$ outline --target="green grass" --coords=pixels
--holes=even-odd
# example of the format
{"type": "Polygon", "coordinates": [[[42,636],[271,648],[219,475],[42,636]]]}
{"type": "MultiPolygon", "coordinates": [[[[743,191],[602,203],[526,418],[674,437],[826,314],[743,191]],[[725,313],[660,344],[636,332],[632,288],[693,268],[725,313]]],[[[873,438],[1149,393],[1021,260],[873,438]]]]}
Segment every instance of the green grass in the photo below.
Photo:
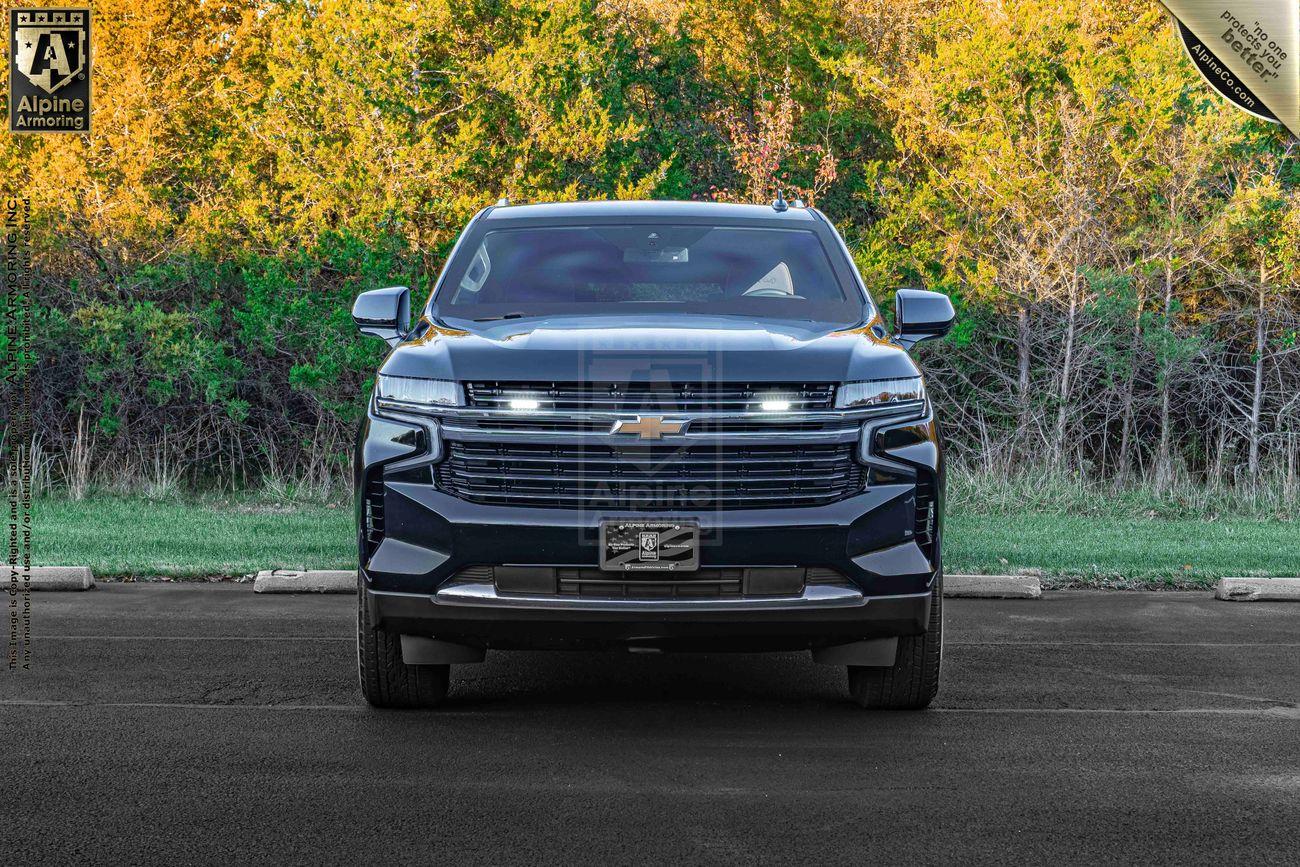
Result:
{"type": "Polygon", "coordinates": [[[1300,524],[1290,521],[1244,518],[1208,520],[1147,518],[1123,515],[1083,516],[1025,512],[1017,515],[960,512],[950,511],[945,532],[944,561],[947,572],[1000,573],[1040,569],[1050,585],[1155,586],[1181,587],[1204,586],[1224,576],[1300,575],[1300,524]]]}
{"type": "Polygon", "coordinates": [[[97,576],[179,576],[241,575],[267,568],[355,568],[355,527],[351,506],[318,504],[294,506],[211,498],[152,501],[141,497],[95,496],[78,502],[52,498],[37,500],[33,505],[33,562],[42,565],[89,565],[97,576]]]}
{"type": "MultiPolygon", "coordinates": [[[[1031,511],[981,510],[970,504],[950,507],[945,536],[945,567],[948,572],[1002,573],[1038,569],[1056,586],[1076,584],[1119,586],[1203,586],[1222,576],[1300,575],[1300,523],[1278,518],[1224,517],[1206,520],[1123,514],[1082,516],[1031,511]]],[[[355,564],[353,516],[348,504],[283,505],[250,499],[197,498],[156,501],[126,496],[97,496],[78,502],[54,498],[37,500],[34,510],[33,560],[40,565],[90,565],[98,576],[185,577],[246,574],[265,568],[353,568],[355,564]]]]}

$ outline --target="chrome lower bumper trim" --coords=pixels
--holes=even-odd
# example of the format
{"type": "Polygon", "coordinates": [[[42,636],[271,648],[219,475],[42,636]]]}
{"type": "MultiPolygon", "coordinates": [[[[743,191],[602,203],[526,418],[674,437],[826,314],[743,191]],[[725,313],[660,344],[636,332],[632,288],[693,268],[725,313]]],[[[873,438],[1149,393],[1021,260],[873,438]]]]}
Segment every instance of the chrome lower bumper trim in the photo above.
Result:
{"type": "Polygon", "coordinates": [[[810,585],[798,596],[726,599],[603,599],[558,596],[550,597],[498,593],[491,583],[459,583],[439,589],[432,600],[440,605],[542,610],[627,612],[632,611],[651,612],[752,611],[764,610],[777,611],[862,607],[868,601],[859,590],[850,587],[831,585],[810,585]]]}

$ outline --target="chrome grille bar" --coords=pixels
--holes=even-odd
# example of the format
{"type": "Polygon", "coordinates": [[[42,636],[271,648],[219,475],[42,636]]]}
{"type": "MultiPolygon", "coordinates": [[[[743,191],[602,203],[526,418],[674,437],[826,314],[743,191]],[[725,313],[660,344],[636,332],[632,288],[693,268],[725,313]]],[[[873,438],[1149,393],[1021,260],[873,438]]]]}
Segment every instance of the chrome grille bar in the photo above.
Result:
{"type": "MultiPolygon", "coordinates": [[[[907,403],[837,411],[793,411],[780,413],[685,411],[659,414],[683,424],[680,434],[666,435],[660,441],[680,444],[686,441],[750,443],[754,444],[827,443],[856,441],[864,421],[883,416],[918,415],[924,408],[923,400],[907,403]]],[[[445,437],[480,442],[534,442],[539,443],[602,442],[613,445],[641,442],[626,434],[612,434],[615,423],[648,413],[635,411],[594,410],[581,412],[527,411],[463,407],[436,410],[445,437]]]]}
{"type": "Polygon", "coordinates": [[[625,412],[738,411],[757,410],[762,400],[778,397],[789,402],[791,411],[806,411],[833,408],[834,385],[822,383],[637,383],[467,382],[465,387],[468,406],[491,409],[508,409],[512,400],[525,398],[538,400],[545,408],[558,411],[616,410],[625,412]]]}

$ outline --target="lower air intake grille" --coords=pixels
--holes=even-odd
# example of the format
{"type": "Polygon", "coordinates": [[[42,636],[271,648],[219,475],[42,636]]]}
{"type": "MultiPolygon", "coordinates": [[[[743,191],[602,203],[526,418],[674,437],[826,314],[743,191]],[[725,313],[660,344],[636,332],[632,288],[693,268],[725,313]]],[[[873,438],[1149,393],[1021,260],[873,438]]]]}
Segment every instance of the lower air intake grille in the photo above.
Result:
{"type": "Polygon", "coordinates": [[[932,556],[936,525],[936,511],[937,507],[933,475],[924,471],[919,471],[917,476],[916,497],[916,511],[914,531],[916,542],[928,556],[932,556]]]}
{"type": "Polygon", "coordinates": [[[450,440],[447,458],[437,468],[437,484],[444,492],[477,503],[562,508],[601,508],[635,510],[778,508],[827,504],[863,491],[864,469],[853,459],[854,444],[825,444],[796,446],[660,446],[628,447],[520,444],[488,444],[450,440]]]}
{"type": "Polygon", "coordinates": [[[382,476],[376,475],[367,480],[365,487],[362,518],[365,532],[366,558],[375,550],[383,539],[385,529],[384,520],[384,482],[382,476]]]}
{"type": "Polygon", "coordinates": [[[651,578],[630,578],[618,573],[606,573],[591,569],[557,569],[559,595],[604,598],[649,598],[672,599],[740,597],[742,593],[742,569],[707,569],[662,580],[651,578]]]}
{"type": "Polygon", "coordinates": [[[797,596],[809,585],[846,585],[846,578],[835,570],[823,567],[753,567],[707,568],[681,573],[634,573],[601,571],[595,568],[553,567],[494,567],[487,564],[462,568],[455,576],[455,582],[494,583],[498,592],[510,595],[652,599],[711,599],[749,597],[753,598],[797,596]]]}

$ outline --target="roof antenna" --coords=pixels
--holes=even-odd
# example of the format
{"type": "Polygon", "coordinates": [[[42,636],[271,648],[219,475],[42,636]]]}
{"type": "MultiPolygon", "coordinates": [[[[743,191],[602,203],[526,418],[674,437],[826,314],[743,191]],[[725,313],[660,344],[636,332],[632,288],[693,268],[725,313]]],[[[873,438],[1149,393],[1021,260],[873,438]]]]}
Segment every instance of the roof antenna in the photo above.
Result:
{"type": "Polygon", "coordinates": [[[796,198],[790,203],[791,207],[802,209],[806,207],[806,206],[803,200],[799,198],[796,198]]]}
{"type": "Polygon", "coordinates": [[[503,196],[496,202],[496,206],[502,207],[511,205],[511,202],[509,198],[505,196],[503,196]]]}
{"type": "Polygon", "coordinates": [[[776,196],[771,205],[774,211],[779,212],[785,212],[788,208],[788,204],[784,197],[782,189],[778,187],[776,196]]]}

